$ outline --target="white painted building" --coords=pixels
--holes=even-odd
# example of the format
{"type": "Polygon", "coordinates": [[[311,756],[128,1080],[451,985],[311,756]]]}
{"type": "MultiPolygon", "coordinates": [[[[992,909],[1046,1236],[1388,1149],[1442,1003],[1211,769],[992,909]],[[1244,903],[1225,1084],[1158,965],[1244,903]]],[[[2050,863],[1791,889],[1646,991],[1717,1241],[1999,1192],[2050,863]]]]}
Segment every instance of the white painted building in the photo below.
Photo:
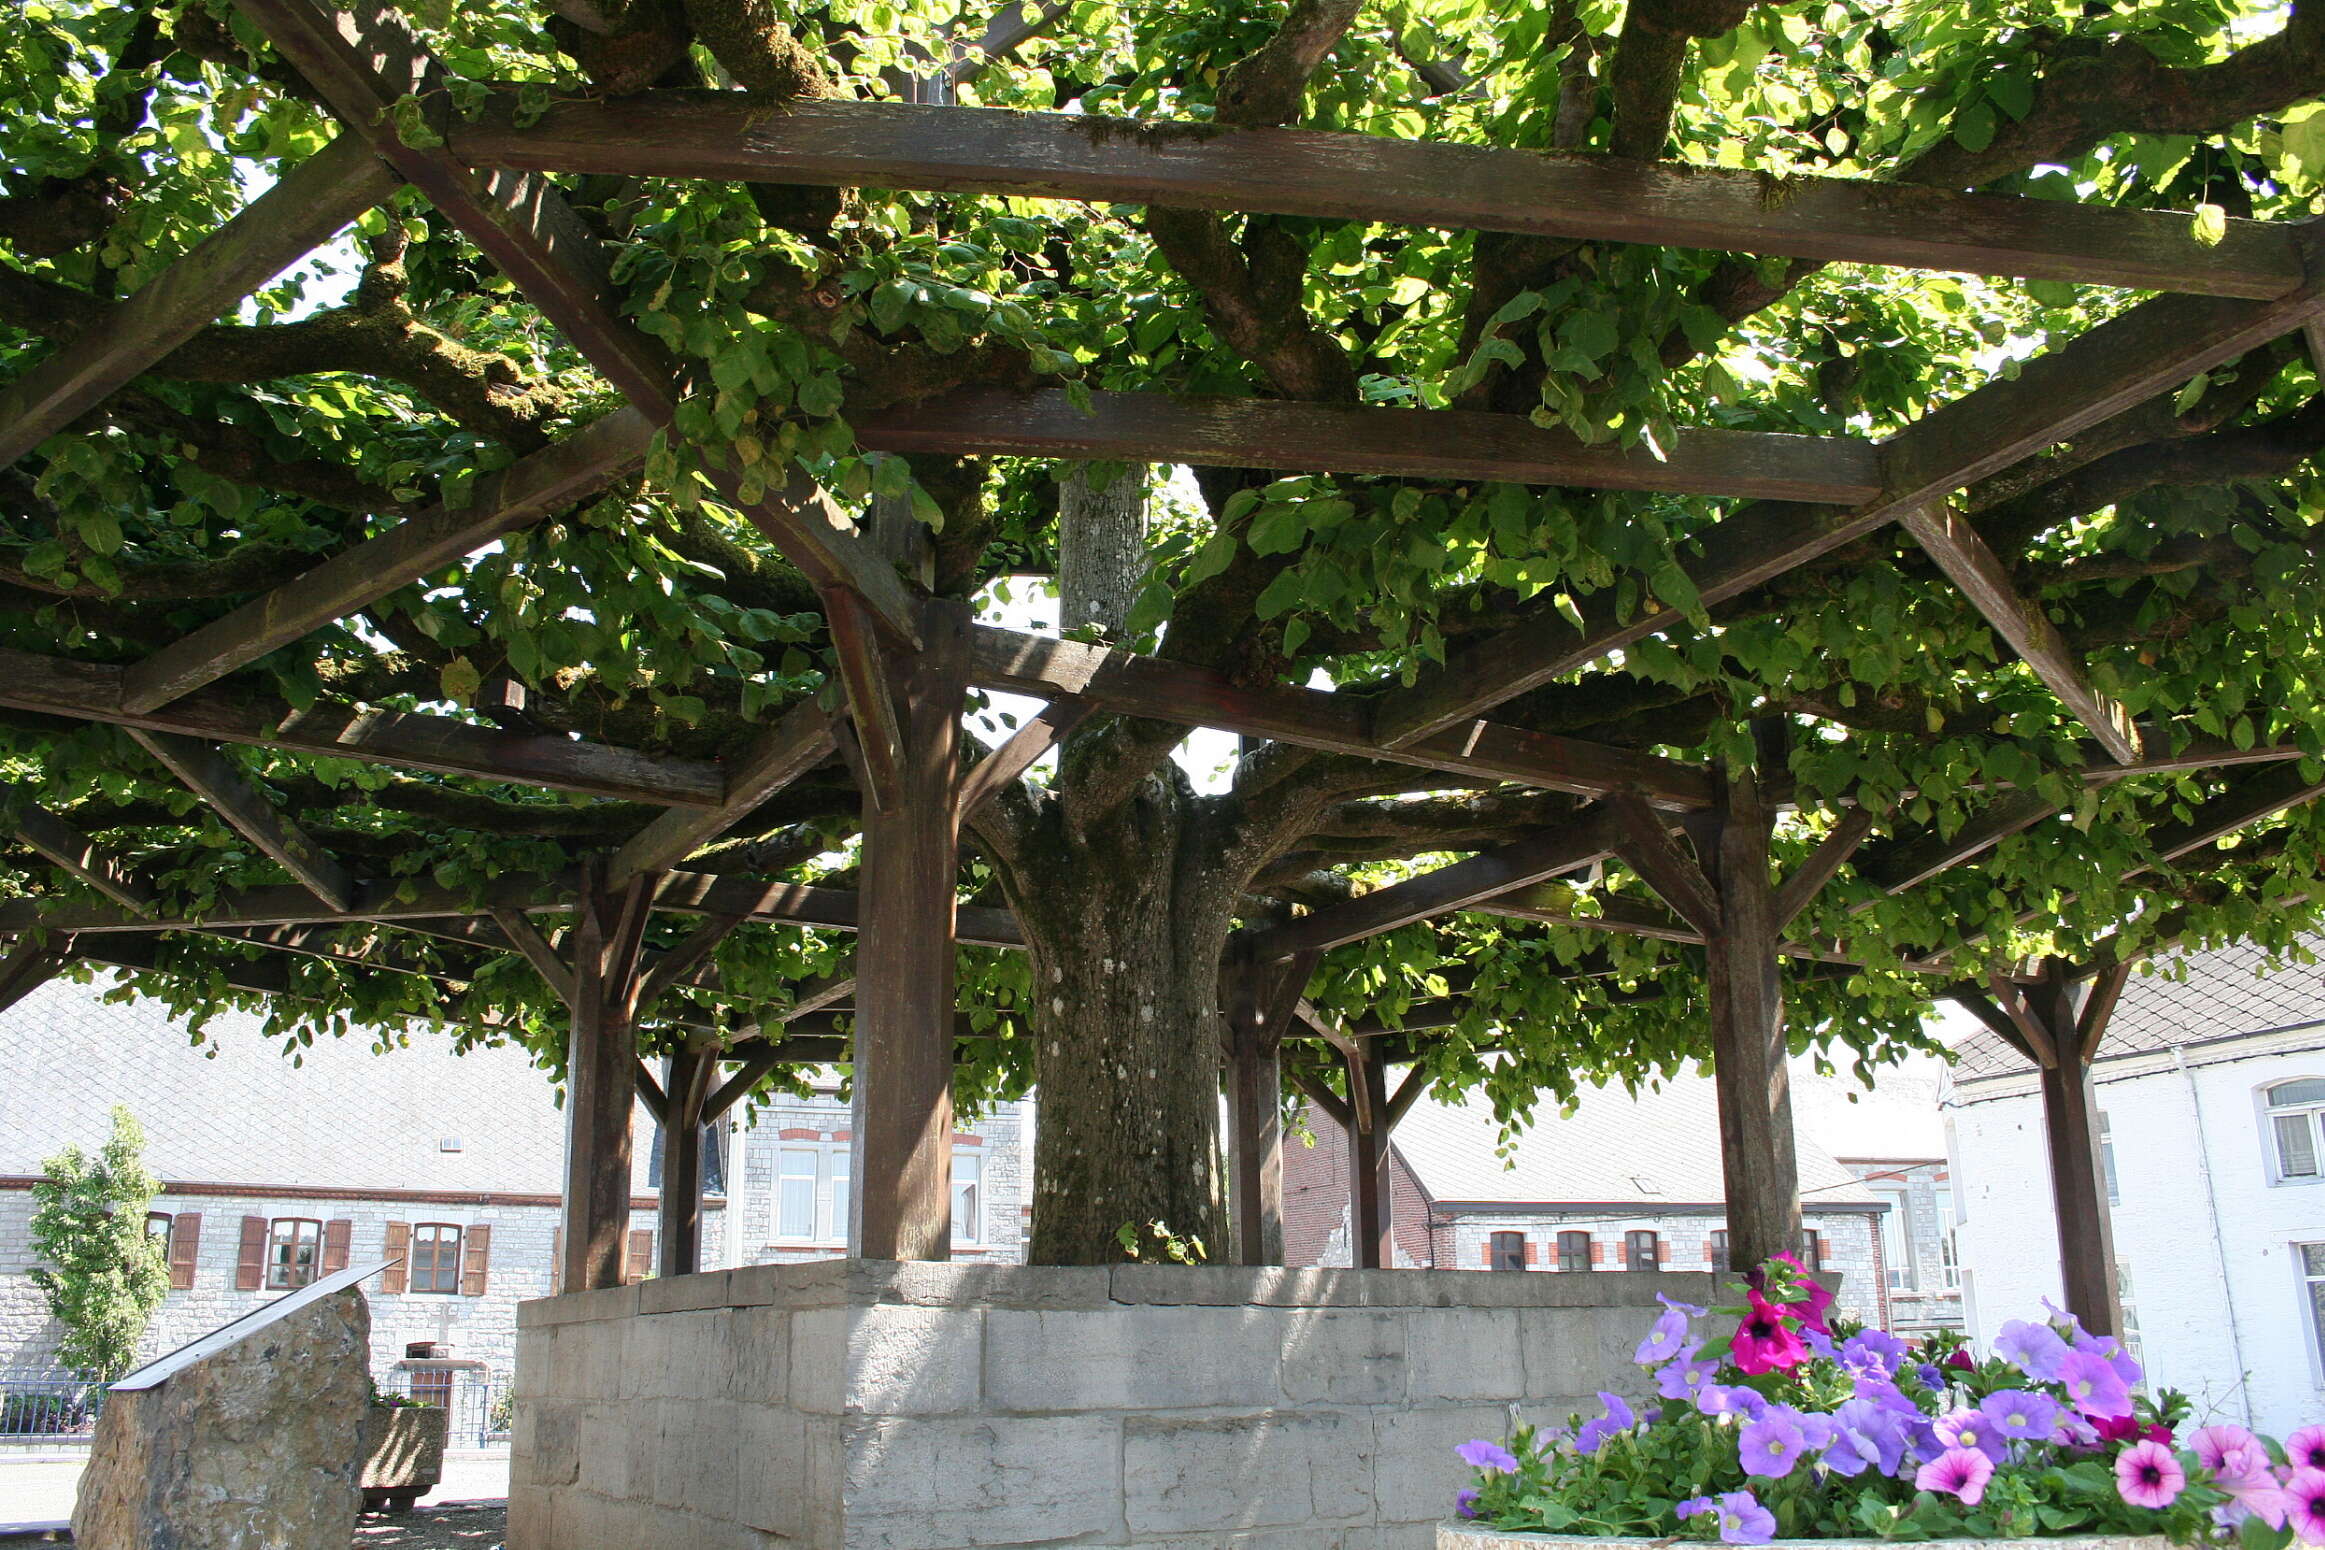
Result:
{"type": "MultiPolygon", "coordinates": [[[[2293,967],[2264,977],[2258,949],[2240,948],[2190,957],[2127,984],[2093,1068],[2103,1125],[2114,1240],[2128,1325],[2154,1384],[2188,1392],[2200,1418],[2233,1420],[2278,1436],[2325,1418],[2325,967],[2293,967]]],[[[1962,1217],[1960,1236],[1968,1317],[1975,1338],[1989,1343],[2005,1321],[2033,1313],[2061,1288],[2041,1101],[2032,1069],[2001,1041],[1982,1031],[1960,1042],[1946,1105],[1962,1217]]]]}

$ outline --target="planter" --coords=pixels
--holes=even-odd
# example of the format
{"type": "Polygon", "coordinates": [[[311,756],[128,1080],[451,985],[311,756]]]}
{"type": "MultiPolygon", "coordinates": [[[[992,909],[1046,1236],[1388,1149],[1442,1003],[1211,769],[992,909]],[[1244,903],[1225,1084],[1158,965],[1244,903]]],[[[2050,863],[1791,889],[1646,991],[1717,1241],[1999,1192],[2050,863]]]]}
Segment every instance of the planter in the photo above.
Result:
{"type": "MultiPolygon", "coordinates": [[[[1661,1550],[1695,1542],[1663,1539],[1613,1538],[1499,1530],[1468,1523],[1444,1523],[1437,1529],[1436,1550],[1536,1550],[1553,1545],[1575,1550],[1615,1550],[1619,1547],[1656,1547],[1661,1550]]],[[[1962,1539],[1942,1541],[1947,1547],[1975,1547],[1979,1550],[2176,1550],[2168,1537],[2085,1535],[2019,1539],[1962,1539]]],[[[1772,1540],[1769,1550],[1896,1550],[1899,1542],[1869,1539],[1772,1540]]]]}
{"type": "Polygon", "coordinates": [[[363,1432],[363,1459],[360,1479],[366,1511],[409,1511],[417,1499],[440,1482],[450,1413],[438,1407],[373,1405],[369,1410],[363,1432]]]}

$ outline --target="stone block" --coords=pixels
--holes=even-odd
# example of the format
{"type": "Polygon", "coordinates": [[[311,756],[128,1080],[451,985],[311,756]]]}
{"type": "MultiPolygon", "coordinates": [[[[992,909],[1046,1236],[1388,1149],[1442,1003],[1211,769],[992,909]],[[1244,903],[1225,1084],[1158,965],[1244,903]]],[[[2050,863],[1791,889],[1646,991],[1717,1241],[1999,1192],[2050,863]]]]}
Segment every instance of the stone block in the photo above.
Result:
{"type": "Polygon", "coordinates": [[[1122,1478],[1124,1520],[1134,1536],[1372,1521],[1373,1431],[1369,1415],[1359,1410],[1309,1409],[1223,1417],[1133,1416],[1124,1420],[1122,1478]]]}
{"type": "Polygon", "coordinates": [[[1474,1438],[1503,1439],[1511,1427],[1511,1414],[1508,1406],[1474,1405],[1378,1412],[1375,1416],[1375,1462],[1374,1497],[1379,1523],[1434,1522],[1449,1515],[1456,1494],[1473,1472],[1453,1452],[1460,1444],[1474,1438]]]}
{"type": "Polygon", "coordinates": [[[534,1300],[520,1305],[520,1327],[541,1327],[574,1323],[624,1319],[634,1316],[638,1310],[639,1288],[636,1284],[534,1300]]]}
{"type": "Polygon", "coordinates": [[[978,1307],[948,1308],[882,1305],[857,1311],[849,1334],[843,1408],[851,1414],[916,1415],[956,1413],[975,1409],[979,1403],[985,1309],[978,1307]]]}
{"type": "Polygon", "coordinates": [[[185,1365],[151,1388],[111,1393],[97,1427],[73,1516],[74,1543],[88,1550],[246,1550],[250,1547],[332,1546],[351,1541],[361,1499],[358,1479],[368,1402],[369,1312],[361,1292],[351,1287],[261,1324],[242,1338],[185,1365]]]}
{"type": "Polygon", "coordinates": [[[1628,1360],[1639,1335],[1631,1335],[1628,1346],[1622,1344],[1620,1332],[1636,1316],[1629,1310],[1575,1308],[1523,1310],[1517,1314],[1524,1362],[1524,1398],[1535,1398],[1593,1391],[1635,1371],[1628,1360]]]}
{"type": "Polygon", "coordinates": [[[532,1484],[551,1488],[569,1484],[578,1479],[581,1454],[580,1435],[582,1407],[569,1404],[520,1399],[515,1418],[515,1432],[512,1438],[512,1475],[532,1484]]]}
{"type": "Polygon", "coordinates": [[[781,1405],[788,1396],[788,1362],[791,1333],[789,1312],[767,1307],[747,1307],[733,1310],[726,1321],[727,1393],[738,1402],[781,1405]]]}
{"type": "Polygon", "coordinates": [[[840,1429],[844,1451],[843,1496],[848,1550],[960,1550],[964,1547],[1023,1545],[1098,1536],[1120,1524],[1122,1423],[1112,1416],[847,1418],[840,1429]]]}
{"type": "Polygon", "coordinates": [[[584,1484],[596,1493],[615,1499],[653,1501],[656,1497],[656,1478],[664,1443],[655,1424],[651,1402],[629,1401],[594,1405],[581,1412],[576,1421],[576,1456],[589,1461],[584,1484]]]}
{"type": "Polygon", "coordinates": [[[1519,1397],[1524,1389],[1520,1316],[1515,1309],[1416,1309],[1407,1314],[1408,1369],[1407,1396],[1415,1402],[1442,1400],[1508,1400],[1519,1397]]]}
{"type": "Polygon", "coordinates": [[[720,1308],[727,1305],[730,1273],[724,1269],[671,1277],[655,1277],[637,1285],[639,1312],[649,1314],[720,1308]]]}
{"type": "Polygon", "coordinates": [[[736,1518],[753,1529],[797,1539],[814,1516],[807,1418],[773,1406],[740,1405],[735,1421],[737,1467],[736,1518]]]}
{"type": "Polygon", "coordinates": [[[657,1402],[659,1445],[652,1500],[667,1508],[682,1509],[719,1523],[735,1521],[738,1502],[738,1434],[741,1409],[728,1401],[672,1399],[657,1402]]]}
{"type": "Polygon", "coordinates": [[[1398,1403],[1406,1397],[1408,1378],[1408,1332],[1403,1309],[1291,1309],[1275,1315],[1281,1330],[1281,1384],[1284,1397],[1295,1402],[1320,1401],[1354,1404],[1398,1403]]]}
{"type": "Polygon", "coordinates": [[[803,1412],[835,1415],[844,1410],[849,1339],[854,1317],[853,1310],[843,1307],[798,1310],[789,1314],[788,1381],[789,1404],[803,1412]]]}
{"type": "Polygon", "coordinates": [[[1277,1402],[1280,1315],[1251,1308],[1189,1306],[1126,1309],[1092,1313],[991,1310],[987,1313],[984,1372],[985,1404],[994,1411],[1147,1410],[1210,1406],[1256,1408],[1277,1402]]]}

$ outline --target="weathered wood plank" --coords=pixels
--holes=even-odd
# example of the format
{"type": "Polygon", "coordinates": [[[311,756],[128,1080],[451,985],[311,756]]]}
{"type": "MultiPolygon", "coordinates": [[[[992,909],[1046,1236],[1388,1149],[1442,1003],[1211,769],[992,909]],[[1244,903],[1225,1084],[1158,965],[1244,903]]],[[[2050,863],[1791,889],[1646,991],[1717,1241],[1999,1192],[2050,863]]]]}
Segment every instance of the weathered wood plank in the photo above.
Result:
{"type": "Polygon", "coordinates": [[[722,941],[750,917],[743,914],[715,914],[707,917],[684,939],[651,960],[643,975],[637,1001],[641,1009],[651,1009],[665,992],[675,987],[707,961],[722,941]]]}
{"type": "Polygon", "coordinates": [[[197,795],[226,823],[272,859],[331,909],[344,912],[354,900],[355,879],[213,746],[198,739],[147,729],[133,730],[130,735],[183,784],[197,795]]]}
{"type": "Polygon", "coordinates": [[[1721,894],[1696,860],[1680,849],[1661,818],[1636,791],[1611,792],[1603,801],[1613,822],[1608,845],[1671,907],[1710,939],[1723,931],[1721,894]]]}
{"type": "Polygon", "coordinates": [[[891,691],[890,674],[868,611],[853,593],[835,587],[824,592],[826,620],[840,678],[844,686],[866,789],[861,795],[873,810],[892,813],[902,799],[903,736],[891,691]]]}
{"type": "Polygon", "coordinates": [[[2307,779],[2297,764],[2287,764],[2237,779],[2225,793],[2201,805],[2185,819],[2161,826],[2149,832],[2148,841],[2160,862],[2174,862],[2260,820],[2325,794],[2325,779],[2307,779]]]}
{"type": "Polygon", "coordinates": [[[642,936],[650,915],[651,878],[641,876],[621,889],[605,889],[599,868],[586,869],[572,942],[575,991],[570,1007],[566,1084],[567,1138],[563,1199],[563,1238],[558,1290],[569,1293],[620,1285],[624,1277],[624,1248],[630,1220],[632,1112],[637,1060],[634,1014],[642,936]]]}
{"type": "Polygon", "coordinates": [[[1458,410],[1375,408],[1266,399],[1211,398],[1128,392],[1093,392],[1086,411],[1060,390],[975,389],[859,417],[853,421],[860,443],[871,450],[1242,467],[1639,490],[1852,505],[1873,499],[1882,489],[1876,448],[1866,441],[1709,429],[1681,429],[1661,458],[1649,449],[1586,444],[1567,433],[1539,427],[1523,416],[1458,410]]]}
{"type": "Polygon", "coordinates": [[[1780,931],[1790,924],[1836,876],[1879,821],[1879,812],[1861,805],[1846,812],[1811,854],[1777,890],[1772,907],[1774,929],[1780,931]]]}
{"type": "MultiPolygon", "coordinates": [[[[1858,861],[1857,872],[1880,887],[1885,894],[1894,895],[1988,851],[2007,838],[2026,829],[2059,811],[2055,805],[2032,791],[2009,791],[1996,796],[1949,838],[1934,833],[1888,841],[1876,850],[1868,850],[1858,861]]],[[[1867,900],[1856,907],[1861,911],[1878,901],[1867,900]]]]}
{"type": "Polygon", "coordinates": [[[655,433],[652,423],[635,409],[621,409],[553,446],[482,478],[459,510],[437,505],[378,535],[349,547],[292,581],[219,618],[126,670],[121,704],[134,713],[156,709],[370,604],[498,538],[593,494],[643,457],[655,433]]]}
{"type": "Polygon", "coordinates": [[[2217,248],[2198,241],[2190,216],[1811,177],[1774,180],[1752,171],[1311,131],[838,101],[789,102],[781,112],[731,92],[659,92],[561,104],[519,129],[519,105],[505,93],[475,124],[452,127],[452,151],[478,166],[1044,197],[1266,213],[1644,243],[2254,297],[2274,296],[2298,283],[2302,271],[2280,228],[2236,221],[2217,248]]]}
{"type": "Polygon", "coordinates": [[[68,822],[20,791],[9,790],[0,808],[20,839],[55,865],[141,917],[150,918],[157,914],[155,884],[137,868],[114,857],[68,822]]]}
{"type": "Polygon", "coordinates": [[[1341,753],[1587,795],[1634,784],[1658,802],[1677,807],[1700,807],[1710,802],[1709,772],[1675,761],[1485,722],[1450,730],[1398,749],[1384,748],[1369,736],[1366,700],[1290,686],[1245,687],[1218,673],[1115,649],[977,624],[970,631],[974,683],[1041,696],[1079,695],[1104,710],[1192,726],[1205,726],[1341,753]]]}
{"type": "Polygon", "coordinates": [[[665,1079],[668,1113],[663,1120],[663,1166],[658,1205],[658,1274],[665,1277],[693,1274],[701,1269],[704,1192],[705,1109],[720,1065],[718,1047],[706,1042],[691,1042],[665,1059],[665,1079]]]}
{"type": "Polygon", "coordinates": [[[224,685],[200,690],[151,712],[130,712],[122,703],[124,668],[0,648],[0,706],[216,741],[267,747],[668,805],[716,807],[724,801],[725,778],[715,764],[645,755],[631,750],[555,736],[514,733],[441,716],[352,707],[323,700],[297,711],[278,699],[224,685]]]}
{"type": "Polygon", "coordinates": [[[555,993],[570,1006],[578,991],[573,965],[553,947],[545,935],[521,908],[503,906],[490,909],[491,917],[509,943],[535,970],[555,993]]]}
{"type": "Polygon", "coordinates": [[[1595,811],[1571,824],[1402,880],[1256,935],[1251,948],[1260,963],[1280,962],[1306,952],[1322,951],[1447,913],[1591,864],[1613,853],[1617,826],[1610,814],[1595,811]]]}
{"type": "Polygon", "coordinates": [[[251,205],[0,393],[0,467],[12,463],[85,413],[396,190],[399,180],[360,137],[348,133],[285,173],[251,205]]]}
{"type": "Polygon", "coordinates": [[[662,870],[677,863],[744,818],[776,793],[830,756],[835,746],[832,714],[811,702],[793,708],[763,733],[727,773],[721,804],[706,810],[673,809],[647,825],[617,850],[608,874],[618,884],[642,872],[662,870]]]}
{"type": "Polygon", "coordinates": [[[957,803],[964,818],[975,812],[1024,773],[1094,712],[1094,706],[1077,698],[1062,696],[1047,703],[1041,712],[1024,722],[1007,740],[989,752],[963,776],[957,803]]]}
{"type": "Polygon", "coordinates": [[[1942,500],[1907,510],[1900,520],[1917,542],[1996,632],[2120,764],[2130,764],[2141,757],[2141,738],[2126,706],[2094,689],[2082,664],[2038,601],[2019,595],[2006,566],[1951,502],[1942,500]]]}

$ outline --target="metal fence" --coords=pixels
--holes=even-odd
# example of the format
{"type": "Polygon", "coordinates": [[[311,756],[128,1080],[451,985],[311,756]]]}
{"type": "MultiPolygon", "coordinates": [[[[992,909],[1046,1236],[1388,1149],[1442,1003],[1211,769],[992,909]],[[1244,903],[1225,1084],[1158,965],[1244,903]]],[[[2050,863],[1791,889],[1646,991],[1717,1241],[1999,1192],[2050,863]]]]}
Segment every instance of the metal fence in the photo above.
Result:
{"type": "Polygon", "coordinates": [[[396,1394],[448,1410],[447,1446],[458,1449],[504,1446],[510,1438],[510,1383],[507,1376],[480,1371],[464,1370],[395,1370],[378,1378],[377,1385],[381,1395],[396,1394]]]}
{"type": "Polygon", "coordinates": [[[62,1369],[0,1369],[0,1441],[24,1441],[45,1438],[84,1439],[92,1432],[105,1389],[62,1369]]]}

